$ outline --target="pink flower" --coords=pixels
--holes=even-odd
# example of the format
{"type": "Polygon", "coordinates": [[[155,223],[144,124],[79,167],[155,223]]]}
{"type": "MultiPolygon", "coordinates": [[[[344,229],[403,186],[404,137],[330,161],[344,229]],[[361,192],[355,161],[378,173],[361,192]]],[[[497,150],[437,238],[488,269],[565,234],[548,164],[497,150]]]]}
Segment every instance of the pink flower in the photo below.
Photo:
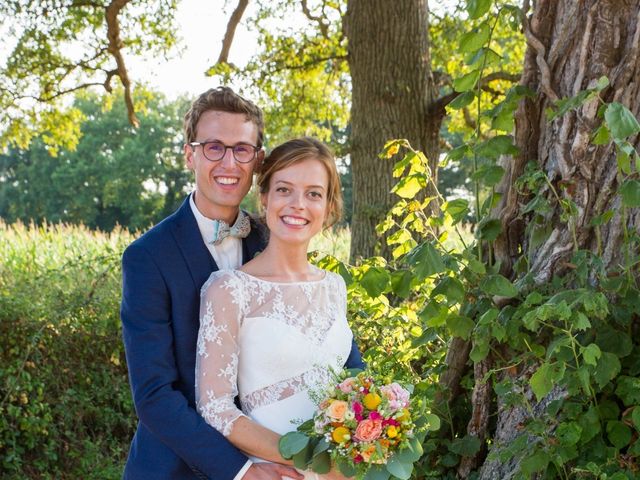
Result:
{"type": "Polygon", "coordinates": [[[375,420],[365,419],[360,422],[357,427],[354,435],[357,440],[365,442],[369,442],[375,440],[381,436],[382,430],[382,422],[379,420],[375,420]]]}
{"type": "Polygon", "coordinates": [[[352,393],[357,386],[357,383],[355,378],[351,377],[349,377],[339,384],[338,383],[338,388],[344,393],[349,394],[347,393],[352,393]]]}
{"type": "Polygon", "coordinates": [[[396,419],[391,418],[383,420],[383,426],[390,426],[388,425],[395,426],[400,426],[400,421],[399,423],[396,419]]]}
{"type": "Polygon", "coordinates": [[[369,418],[371,420],[382,420],[383,418],[381,414],[380,413],[376,411],[372,411],[371,413],[370,411],[369,418]]]}
{"type": "Polygon", "coordinates": [[[395,382],[391,383],[391,384],[380,387],[380,390],[383,396],[389,400],[389,405],[392,410],[395,411],[399,410],[408,406],[409,402],[409,397],[410,395],[408,391],[395,382]]]}

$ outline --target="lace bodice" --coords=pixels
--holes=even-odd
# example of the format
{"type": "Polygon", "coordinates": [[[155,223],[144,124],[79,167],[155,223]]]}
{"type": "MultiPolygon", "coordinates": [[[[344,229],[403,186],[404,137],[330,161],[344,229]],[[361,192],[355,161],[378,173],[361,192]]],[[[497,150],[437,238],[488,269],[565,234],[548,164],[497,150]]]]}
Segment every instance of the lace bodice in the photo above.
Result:
{"type": "Polygon", "coordinates": [[[320,281],[285,283],[266,281],[240,271],[228,270],[213,273],[202,288],[196,364],[196,408],[208,423],[225,435],[229,435],[234,421],[241,415],[250,415],[258,409],[272,405],[329,381],[330,370],[342,367],[350,351],[352,335],[346,320],[346,287],[341,277],[328,271],[320,281]],[[233,398],[239,395],[241,410],[237,408],[233,398]]]}

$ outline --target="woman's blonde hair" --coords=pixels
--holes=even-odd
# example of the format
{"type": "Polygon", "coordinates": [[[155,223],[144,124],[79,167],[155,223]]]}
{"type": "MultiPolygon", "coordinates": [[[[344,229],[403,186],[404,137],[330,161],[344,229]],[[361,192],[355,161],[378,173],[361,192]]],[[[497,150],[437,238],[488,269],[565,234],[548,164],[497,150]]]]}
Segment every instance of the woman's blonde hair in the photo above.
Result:
{"type": "Polygon", "coordinates": [[[271,179],[274,173],[295,164],[308,159],[314,159],[320,161],[326,169],[329,178],[327,192],[327,217],[324,223],[325,228],[335,224],[342,218],[343,200],[339,175],[337,169],[334,155],[327,145],[316,139],[309,137],[303,137],[290,140],[276,147],[264,160],[258,172],[257,183],[261,194],[268,193],[271,179]]]}

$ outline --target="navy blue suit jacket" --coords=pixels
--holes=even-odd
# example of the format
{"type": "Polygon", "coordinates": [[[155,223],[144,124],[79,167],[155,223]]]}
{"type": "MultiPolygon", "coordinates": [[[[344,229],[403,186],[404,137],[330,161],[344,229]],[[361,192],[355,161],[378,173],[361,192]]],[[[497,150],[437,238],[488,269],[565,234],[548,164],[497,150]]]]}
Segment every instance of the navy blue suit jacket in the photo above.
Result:
{"type": "MultiPolygon", "coordinates": [[[[204,421],[195,410],[195,370],[196,344],[199,325],[200,289],[211,273],[218,268],[204,243],[187,199],[178,210],[135,241],[125,250],[122,261],[123,277],[123,294],[121,308],[123,335],[132,393],[139,422],[130,450],[124,473],[124,479],[187,479],[204,478],[220,480],[231,480],[247,461],[247,457],[204,421]]],[[[254,223],[250,234],[243,242],[243,264],[265,247],[263,229],[254,223]]],[[[347,363],[347,367],[364,367],[355,341],[347,363]]]]}

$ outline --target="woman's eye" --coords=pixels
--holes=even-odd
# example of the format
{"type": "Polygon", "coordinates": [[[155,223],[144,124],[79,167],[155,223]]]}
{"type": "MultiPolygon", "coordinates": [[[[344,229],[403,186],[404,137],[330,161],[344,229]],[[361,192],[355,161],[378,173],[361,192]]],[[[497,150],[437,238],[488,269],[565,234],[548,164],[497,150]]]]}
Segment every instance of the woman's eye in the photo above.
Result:
{"type": "Polygon", "coordinates": [[[312,191],[308,194],[313,197],[316,198],[322,198],[322,194],[320,192],[312,191]]]}
{"type": "Polygon", "coordinates": [[[276,192],[285,193],[289,190],[285,187],[278,187],[276,190],[276,192]]]}

